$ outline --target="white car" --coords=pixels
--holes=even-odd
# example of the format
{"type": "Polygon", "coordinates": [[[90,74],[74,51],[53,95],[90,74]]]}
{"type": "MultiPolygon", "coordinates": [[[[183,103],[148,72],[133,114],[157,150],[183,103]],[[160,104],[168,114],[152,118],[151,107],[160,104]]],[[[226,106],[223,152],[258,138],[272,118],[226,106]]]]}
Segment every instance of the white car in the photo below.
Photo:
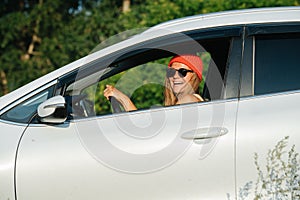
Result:
{"type": "Polygon", "coordinates": [[[279,7],[223,12],[189,17],[160,24],[130,38],[102,49],[42,77],[0,98],[0,199],[36,200],[71,199],[164,199],[300,199],[300,163],[298,154],[300,149],[300,58],[300,7],[279,7]],[[165,73],[169,59],[175,55],[191,53],[195,53],[202,58],[204,65],[203,78],[200,94],[204,98],[203,102],[163,107],[163,92],[165,73]],[[128,95],[139,109],[135,111],[123,112],[112,100],[111,104],[102,96],[106,84],[111,84],[128,95]]]}

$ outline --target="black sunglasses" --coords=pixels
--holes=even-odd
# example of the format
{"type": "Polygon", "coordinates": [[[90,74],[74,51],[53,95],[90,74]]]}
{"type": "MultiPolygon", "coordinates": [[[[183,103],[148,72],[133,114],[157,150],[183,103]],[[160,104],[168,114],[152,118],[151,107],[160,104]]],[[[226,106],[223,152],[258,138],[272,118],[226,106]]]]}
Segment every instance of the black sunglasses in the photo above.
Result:
{"type": "Polygon", "coordinates": [[[166,76],[169,77],[173,77],[175,75],[176,71],[178,71],[180,77],[182,78],[186,76],[188,72],[193,72],[192,70],[188,70],[188,69],[181,68],[177,70],[176,69],[172,68],[168,68],[166,72],[166,76]]]}

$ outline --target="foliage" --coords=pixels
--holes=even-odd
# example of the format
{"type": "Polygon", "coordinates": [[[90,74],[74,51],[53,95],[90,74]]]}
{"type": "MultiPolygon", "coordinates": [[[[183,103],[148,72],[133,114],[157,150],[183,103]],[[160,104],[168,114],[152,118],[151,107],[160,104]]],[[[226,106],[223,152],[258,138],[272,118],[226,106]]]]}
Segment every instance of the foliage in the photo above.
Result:
{"type": "Polygon", "coordinates": [[[219,11],[230,10],[239,9],[254,8],[267,7],[286,6],[296,6],[300,5],[300,1],[298,0],[270,0],[266,1],[260,0],[229,0],[225,1],[221,0],[212,0],[208,1],[205,1],[203,13],[215,12],[219,11]]]}
{"type": "Polygon", "coordinates": [[[130,12],[122,13],[122,0],[71,0],[67,1],[55,0],[6,0],[0,2],[0,34],[1,38],[0,47],[0,73],[1,77],[0,86],[0,96],[21,86],[45,74],[86,55],[96,46],[110,37],[118,33],[131,29],[152,26],[165,21],[186,16],[217,11],[257,7],[276,6],[291,6],[300,5],[300,0],[191,0],[131,0],[131,5],[130,12]]]}
{"type": "Polygon", "coordinates": [[[280,200],[289,199],[300,199],[300,169],[299,154],[295,150],[294,144],[288,153],[288,158],[286,162],[284,159],[286,154],[285,149],[287,147],[287,143],[288,137],[286,137],[280,141],[276,144],[275,148],[268,151],[266,171],[266,174],[264,174],[258,162],[258,156],[256,152],[255,157],[255,164],[259,175],[257,179],[255,190],[255,199],[282,199],[280,200]]]}
{"type": "MultiPolygon", "coordinates": [[[[248,199],[251,193],[251,190],[254,189],[254,200],[263,200],[267,199],[274,200],[281,200],[300,199],[300,165],[299,154],[295,150],[295,145],[292,146],[290,150],[286,152],[288,141],[288,135],[275,145],[274,149],[270,149],[267,155],[265,168],[262,168],[259,163],[259,157],[257,153],[254,154],[254,161],[258,175],[255,185],[255,188],[252,188],[254,182],[250,181],[240,188],[238,195],[238,200],[243,200],[248,199]]],[[[231,198],[227,195],[229,200],[231,198]]]]}

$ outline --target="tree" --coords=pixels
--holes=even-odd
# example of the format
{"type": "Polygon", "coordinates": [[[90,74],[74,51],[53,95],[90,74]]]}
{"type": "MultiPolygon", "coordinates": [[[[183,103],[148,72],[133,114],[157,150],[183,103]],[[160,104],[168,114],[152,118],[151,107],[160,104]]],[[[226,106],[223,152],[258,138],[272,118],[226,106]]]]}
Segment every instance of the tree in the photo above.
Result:
{"type": "MultiPolygon", "coordinates": [[[[74,17],[74,14],[69,13],[69,9],[77,5],[75,0],[68,1],[68,3],[62,3],[60,0],[46,1],[41,0],[37,1],[28,1],[17,0],[13,1],[5,1],[1,3],[3,7],[2,7],[0,15],[0,25],[1,47],[0,51],[1,77],[6,77],[8,81],[1,81],[1,90],[0,95],[12,90],[34,79],[39,76],[57,68],[53,63],[56,59],[49,58],[49,51],[44,51],[50,46],[48,42],[50,37],[51,38],[55,37],[64,25],[74,17]]],[[[55,45],[59,47],[60,43],[55,45]]]]}
{"type": "Polygon", "coordinates": [[[126,30],[144,27],[149,27],[165,21],[186,16],[217,11],[257,7],[278,6],[291,6],[300,5],[300,0],[185,0],[72,0],[65,1],[57,0],[5,0],[0,2],[0,35],[1,39],[0,60],[0,96],[21,86],[47,73],[88,54],[96,46],[110,37],[126,30]]]}

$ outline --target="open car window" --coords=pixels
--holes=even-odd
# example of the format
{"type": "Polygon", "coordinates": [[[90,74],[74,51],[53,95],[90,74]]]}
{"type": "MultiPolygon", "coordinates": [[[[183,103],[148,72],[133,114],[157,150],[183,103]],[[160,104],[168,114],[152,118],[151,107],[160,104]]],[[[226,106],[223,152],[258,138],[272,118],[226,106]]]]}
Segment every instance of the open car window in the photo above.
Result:
{"type": "MultiPolygon", "coordinates": [[[[107,85],[111,85],[121,91],[131,99],[134,103],[138,110],[151,109],[155,108],[164,107],[164,95],[165,83],[166,71],[168,63],[171,57],[166,57],[168,58],[164,58],[139,65],[114,75],[104,80],[98,82],[82,90],[80,94],[86,96],[90,101],[94,102],[94,110],[96,115],[111,114],[113,111],[111,107],[111,103],[106,99],[104,95],[104,91],[107,85]]],[[[197,92],[202,96],[205,80],[206,75],[210,60],[210,56],[208,52],[199,54],[203,61],[204,66],[203,75],[203,81],[199,84],[199,88],[197,92]]]]}
{"type": "MultiPolygon", "coordinates": [[[[62,93],[69,103],[69,108],[70,118],[79,117],[99,116],[114,113],[110,102],[104,97],[104,91],[107,85],[112,85],[130,98],[138,110],[153,109],[165,107],[164,102],[164,96],[166,72],[167,67],[170,60],[174,55],[193,54],[201,58],[203,65],[202,79],[196,92],[206,101],[211,101],[224,99],[225,82],[228,65],[228,60],[230,53],[233,36],[219,37],[214,38],[194,39],[188,36],[184,36],[184,39],[173,37],[158,41],[153,41],[149,44],[145,44],[136,48],[130,49],[108,61],[95,63],[89,66],[85,66],[82,71],[77,72],[72,81],[68,76],[66,83],[62,93]]],[[[60,79],[63,83],[64,78],[60,79]]]]}

